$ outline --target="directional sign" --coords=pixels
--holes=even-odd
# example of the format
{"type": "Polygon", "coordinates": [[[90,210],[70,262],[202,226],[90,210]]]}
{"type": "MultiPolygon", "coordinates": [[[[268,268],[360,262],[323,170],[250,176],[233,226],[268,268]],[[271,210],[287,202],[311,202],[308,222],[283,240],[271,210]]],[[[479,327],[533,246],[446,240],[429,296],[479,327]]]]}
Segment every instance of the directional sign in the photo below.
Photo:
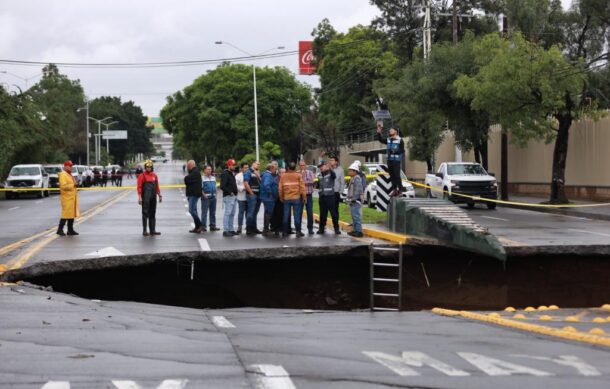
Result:
{"type": "Polygon", "coordinates": [[[113,130],[111,131],[106,131],[102,132],[103,139],[108,140],[128,139],[127,132],[128,131],[113,130]]]}

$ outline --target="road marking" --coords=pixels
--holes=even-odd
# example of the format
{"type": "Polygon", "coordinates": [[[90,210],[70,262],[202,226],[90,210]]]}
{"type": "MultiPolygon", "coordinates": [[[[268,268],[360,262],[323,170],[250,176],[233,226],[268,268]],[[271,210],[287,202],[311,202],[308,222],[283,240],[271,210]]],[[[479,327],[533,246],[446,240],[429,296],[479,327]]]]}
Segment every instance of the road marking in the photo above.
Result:
{"type": "Polygon", "coordinates": [[[458,352],[457,354],[473,365],[475,366],[490,376],[509,376],[515,374],[526,374],[536,376],[552,376],[553,374],[532,368],[511,363],[488,357],[480,354],[465,352],[458,352]]]}
{"type": "Polygon", "coordinates": [[[212,319],[213,324],[217,327],[222,328],[236,328],[232,323],[223,316],[213,316],[212,319]]]}
{"type": "Polygon", "coordinates": [[[39,200],[35,202],[35,204],[39,204],[43,203],[43,200],[39,200]]]}
{"type": "MultiPolygon", "coordinates": [[[[178,380],[174,379],[169,380],[165,380],[157,386],[157,389],[183,389],[186,385],[188,381],[187,379],[178,380]]],[[[143,388],[134,381],[130,381],[124,380],[125,381],[117,380],[113,380],[112,383],[116,388],[121,389],[141,389],[143,388]]]]}
{"type": "Polygon", "coordinates": [[[247,370],[249,372],[255,374],[255,387],[262,389],[296,389],[289,375],[283,367],[279,365],[250,365],[247,370]]]}
{"type": "Polygon", "coordinates": [[[8,211],[12,211],[21,208],[18,206],[10,208],[9,207],[8,211]]]}
{"type": "Polygon", "coordinates": [[[508,222],[510,220],[501,218],[496,217],[486,216],[480,216],[483,218],[494,220],[503,221],[508,222]]]}
{"type": "Polygon", "coordinates": [[[429,366],[449,376],[470,376],[468,372],[455,368],[443,362],[430,357],[425,353],[414,351],[404,351],[400,357],[382,352],[367,351],[363,351],[363,354],[369,357],[393,371],[400,376],[418,376],[421,374],[410,367],[420,367],[429,366]]]}
{"type": "Polygon", "coordinates": [[[575,356],[567,355],[562,355],[557,358],[551,358],[539,356],[517,355],[513,355],[516,357],[527,358],[536,360],[552,362],[558,364],[562,366],[566,366],[575,368],[578,372],[580,374],[584,376],[600,376],[601,374],[596,368],[588,364],[583,360],[575,356]]]}
{"type": "Polygon", "coordinates": [[[211,249],[206,239],[205,238],[201,238],[199,239],[198,239],[201,251],[211,251],[211,249]]]}
{"type": "Polygon", "coordinates": [[[41,389],[70,389],[70,383],[67,381],[49,381],[43,385],[41,389]]]}
{"type": "Polygon", "coordinates": [[[584,217],[580,217],[568,215],[559,214],[555,214],[553,215],[562,217],[575,219],[580,220],[591,220],[588,218],[584,217]]]}
{"type": "Polygon", "coordinates": [[[577,232],[584,233],[601,236],[608,237],[610,237],[610,234],[601,233],[597,232],[588,231],[584,230],[573,229],[569,228],[568,230],[574,231],[577,232]]]}
{"type": "Polygon", "coordinates": [[[101,249],[84,255],[88,256],[105,257],[116,256],[121,256],[125,255],[124,253],[120,251],[113,247],[108,247],[101,249]]]}

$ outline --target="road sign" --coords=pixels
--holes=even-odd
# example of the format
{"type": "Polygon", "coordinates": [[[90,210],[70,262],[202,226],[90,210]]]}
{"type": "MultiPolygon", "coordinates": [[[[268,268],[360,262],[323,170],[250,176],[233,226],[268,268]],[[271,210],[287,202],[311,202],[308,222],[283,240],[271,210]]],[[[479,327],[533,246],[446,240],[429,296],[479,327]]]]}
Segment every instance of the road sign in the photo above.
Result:
{"type": "Polygon", "coordinates": [[[389,110],[378,110],[376,111],[372,111],[373,116],[375,120],[391,119],[391,116],[389,110]]]}
{"type": "Polygon", "coordinates": [[[107,140],[111,140],[128,139],[127,131],[114,130],[112,131],[106,131],[102,132],[103,139],[107,140]]]}

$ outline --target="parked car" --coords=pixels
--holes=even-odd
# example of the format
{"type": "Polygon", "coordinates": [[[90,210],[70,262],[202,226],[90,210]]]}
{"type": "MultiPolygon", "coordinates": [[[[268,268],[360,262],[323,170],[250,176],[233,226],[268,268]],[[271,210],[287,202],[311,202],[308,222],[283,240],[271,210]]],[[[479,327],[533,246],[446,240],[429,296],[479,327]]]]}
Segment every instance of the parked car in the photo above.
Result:
{"type": "Polygon", "coordinates": [[[6,198],[10,199],[19,197],[19,194],[27,194],[34,193],[40,198],[49,196],[49,179],[48,174],[41,164],[23,164],[13,166],[9,173],[5,183],[5,189],[16,189],[16,191],[6,191],[6,198]],[[18,189],[33,189],[41,189],[38,191],[29,191],[19,192],[18,189]]]}
{"type": "MultiPolygon", "coordinates": [[[[44,165],[43,166],[44,170],[48,173],[48,187],[51,188],[59,188],[58,175],[63,169],[63,165],[59,164],[46,164],[44,165]]],[[[58,193],[60,192],[55,192],[58,193]]]]}
{"type": "Polygon", "coordinates": [[[473,208],[477,202],[484,202],[489,209],[496,209],[496,203],[482,200],[482,198],[493,199],[497,199],[498,184],[494,176],[487,173],[483,167],[477,163],[459,162],[441,163],[437,174],[426,174],[425,184],[433,189],[426,189],[427,197],[436,198],[444,198],[455,203],[466,203],[469,208],[473,208]],[[470,197],[457,196],[456,193],[467,195],[470,197]]]}
{"type": "Polygon", "coordinates": [[[153,156],[151,159],[152,161],[156,163],[157,162],[161,162],[166,163],[168,161],[167,157],[161,156],[153,156]]]}

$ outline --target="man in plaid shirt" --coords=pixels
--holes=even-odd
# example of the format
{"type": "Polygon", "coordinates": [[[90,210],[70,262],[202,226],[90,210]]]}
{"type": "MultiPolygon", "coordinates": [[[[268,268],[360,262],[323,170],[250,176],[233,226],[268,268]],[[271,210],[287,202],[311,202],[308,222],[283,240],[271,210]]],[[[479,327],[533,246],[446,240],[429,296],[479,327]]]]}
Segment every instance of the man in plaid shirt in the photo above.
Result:
{"type": "Polygon", "coordinates": [[[305,161],[301,160],[299,163],[300,171],[303,181],[305,185],[307,200],[305,205],[305,209],[307,214],[307,224],[308,234],[314,234],[313,226],[314,228],[313,215],[313,203],[312,199],[314,183],[314,173],[310,170],[308,170],[305,161]]]}

